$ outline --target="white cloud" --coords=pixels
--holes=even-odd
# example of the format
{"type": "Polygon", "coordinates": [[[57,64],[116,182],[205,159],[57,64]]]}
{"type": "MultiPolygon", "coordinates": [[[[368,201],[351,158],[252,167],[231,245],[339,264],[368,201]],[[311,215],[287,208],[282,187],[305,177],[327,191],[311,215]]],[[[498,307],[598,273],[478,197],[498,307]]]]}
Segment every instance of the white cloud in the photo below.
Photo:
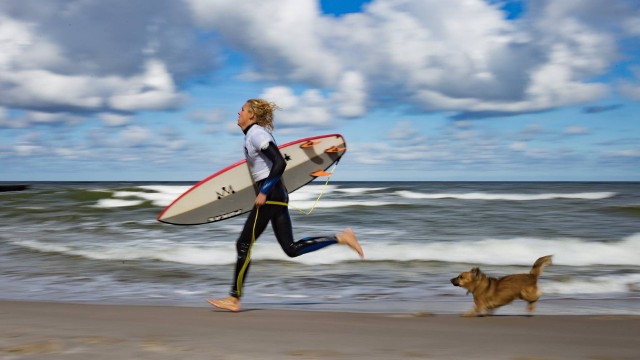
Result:
{"type": "Polygon", "coordinates": [[[640,101],[640,66],[636,66],[631,69],[634,75],[634,78],[630,80],[621,81],[618,89],[620,93],[628,98],[633,100],[640,101]]]}
{"type": "Polygon", "coordinates": [[[84,118],[72,113],[54,113],[33,111],[25,114],[24,118],[30,123],[43,124],[58,124],[62,123],[67,124],[76,124],[80,123],[84,118]]]}
{"type": "Polygon", "coordinates": [[[616,34],[610,24],[625,22],[628,29],[633,29],[633,13],[626,14],[622,3],[604,6],[599,1],[541,1],[530,4],[531,11],[520,21],[508,21],[497,6],[482,0],[460,0],[445,2],[435,0],[375,1],[368,4],[364,13],[352,14],[337,18],[321,16],[314,1],[288,0],[270,2],[268,7],[261,1],[216,1],[190,0],[189,4],[200,25],[218,31],[236,47],[254,55],[253,78],[299,81],[349,99],[346,103],[330,102],[326,106],[338,107],[337,113],[342,116],[361,116],[366,110],[363,104],[376,106],[382,103],[409,104],[428,110],[530,112],[583,103],[601,98],[611,91],[607,85],[590,80],[595,76],[603,74],[617,57],[616,34]]]}
{"type": "Polygon", "coordinates": [[[306,90],[300,96],[296,96],[290,88],[281,86],[266,89],[260,96],[265,99],[274,102],[281,108],[276,115],[276,127],[282,126],[286,127],[297,126],[303,126],[322,127],[331,124],[332,120],[332,116],[328,106],[329,100],[316,90],[306,90]]]}
{"type": "Polygon", "coordinates": [[[99,118],[103,121],[103,123],[110,127],[117,127],[122,126],[128,124],[131,118],[131,116],[111,113],[101,113],[103,114],[99,114],[99,118]]]}
{"type": "Polygon", "coordinates": [[[416,144],[399,147],[394,143],[389,143],[382,141],[372,143],[354,143],[350,145],[350,155],[356,163],[367,165],[393,165],[396,169],[403,168],[407,165],[413,167],[419,166],[423,163],[434,158],[434,151],[431,151],[425,144],[416,144]]]}
{"type": "Polygon", "coordinates": [[[186,149],[187,145],[187,141],[180,139],[173,139],[166,141],[163,143],[164,147],[172,151],[182,150],[186,149]]]}
{"type": "MultiPolygon", "coordinates": [[[[233,115],[228,115],[224,110],[217,108],[212,109],[199,109],[194,111],[189,114],[189,119],[197,123],[205,124],[203,131],[209,134],[214,134],[223,131],[229,132],[229,125],[234,125],[238,123],[234,121],[237,117],[233,115]]],[[[238,131],[237,125],[233,130],[238,131]]]]}
{"type": "Polygon", "coordinates": [[[46,149],[41,144],[41,134],[38,132],[28,132],[16,140],[16,142],[8,147],[11,154],[16,156],[25,157],[39,155],[46,153],[46,149]]]}
{"type": "Polygon", "coordinates": [[[173,80],[164,63],[157,60],[150,60],[145,65],[145,73],[128,79],[124,79],[119,85],[117,91],[113,91],[113,95],[106,101],[115,110],[133,111],[148,110],[165,110],[179,107],[186,99],[186,95],[176,92],[173,80]]]}
{"type": "Polygon", "coordinates": [[[338,115],[349,118],[361,116],[366,114],[366,105],[367,97],[365,80],[360,72],[351,71],[345,73],[343,78],[339,81],[337,90],[333,95],[333,101],[336,105],[337,109],[336,111],[338,115]]]}
{"type": "Polygon", "coordinates": [[[228,119],[225,119],[226,115],[221,109],[216,109],[204,110],[200,109],[192,112],[189,116],[189,118],[197,122],[202,122],[208,124],[218,124],[228,119]]]}
{"type": "Polygon", "coordinates": [[[522,152],[527,150],[527,144],[524,142],[514,142],[509,145],[509,149],[514,150],[512,151],[522,152]]]}
{"type": "Polygon", "coordinates": [[[630,17],[623,19],[624,30],[625,29],[630,35],[636,36],[640,36],[640,17],[630,17]]]}
{"type": "Polygon", "coordinates": [[[12,128],[16,129],[27,128],[31,125],[35,124],[42,125],[58,125],[62,124],[67,125],[76,125],[80,123],[84,120],[84,116],[80,114],[61,112],[44,112],[36,111],[20,112],[12,115],[4,108],[0,107],[0,128],[12,128]]]}
{"type": "Polygon", "coordinates": [[[239,134],[241,131],[239,127],[236,122],[228,122],[224,123],[223,127],[225,131],[226,132],[230,134],[239,134]]]}
{"type": "Polygon", "coordinates": [[[640,101],[640,84],[636,84],[628,82],[625,82],[620,86],[619,91],[620,93],[628,98],[636,101],[640,101]]]}
{"type": "Polygon", "coordinates": [[[86,149],[82,148],[62,147],[58,147],[53,149],[53,153],[57,156],[62,157],[68,159],[81,159],[90,157],[90,152],[86,149]]]}
{"type": "Polygon", "coordinates": [[[309,0],[283,0],[266,2],[257,0],[240,1],[228,0],[209,1],[203,0],[186,0],[199,25],[216,30],[234,46],[252,55],[255,59],[255,67],[258,72],[253,74],[254,78],[270,79],[279,78],[288,80],[312,82],[318,84],[333,84],[340,76],[340,60],[326,47],[320,34],[327,30],[326,26],[320,16],[317,2],[309,0]]]}
{"type": "Polygon", "coordinates": [[[414,124],[408,121],[399,121],[394,128],[387,133],[386,138],[392,141],[393,143],[398,144],[402,147],[411,146],[422,146],[426,150],[427,141],[423,135],[417,130],[414,124]]]}
{"type": "Polygon", "coordinates": [[[473,128],[468,124],[449,123],[441,129],[429,131],[428,135],[411,121],[400,121],[387,132],[385,137],[373,143],[356,143],[350,142],[350,157],[360,164],[371,165],[388,166],[389,171],[427,171],[439,168],[486,169],[487,164],[494,164],[502,162],[508,155],[501,144],[500,137],[488,129],[473,128]]]}
{"type": "Polygon", "coordinates": [[[2,102],[13,107],[34,108],[66,108],[95,111],[105,108],[130,111],[149,110],[162,110],[175,108],[182,104],[186,96],[176,91],[173,81],[164,64],[157,60],[150,60],[145,65],[143,73],[127,77],[79,75],[73,75],[57,73],[49,70],[22,70],[8,69],[4,71],[0,70],[0,83],[4,84],[2,102]]]}
{"type": "Polygon", "coordinates": [[[579,126],[575,125],[566,128],[563,133],[566,135],[584,135],[589,133],[588,129],[582,126],[579,126]]]}
{"type": "Polygon", "coordinates": [[[547,131],[542,125],[538,124],[530,124],[516,134],[516,138],[520,141],[530,141],[539,137],[547,133],[547,131]]]}
{"type": "Polygon", "coordinates": [[[35,25],[13,19],[0,13],[0,74],[10,71],[18,71],[58,65],[63,59],[60,53],[60,49],[53,43],[44,40],[37,35],[35,25]]]}
{"type": "Polygon", "coordinates": [[[363,80],[356,72],[346,73],[338,91],[325,95],[320,89],[308,89],[303,91],[298,95],[290,88],[286,86],[276,86],[267,88],[258,96],[275,103],[281,108],[276,115],[276,127],[281,126],[286,128],[291,127],[324,127],[332,125],[337,117],[355,117],[364,115],[366,111],[365,107],[366,97],[363,80]]]}
{"type": "Polygon", "coordinates": [[[18,144],[14,146],[14,151],[16,155],[21,156],[29,156],[38,154],[42,153],[43,149],[42,147],[38,145],[28,144],[18,144]]]}
{"type": "Polygon", "coordinates": [[[8,113],[6,108],[0,106],[0,128],[5,127],[9,127],[11,123],[8,113]]]}
{"type": "Polygon", "coordinates": [[[86,112],[164,110],[177,108],[183,105],[186,97],[175,85],[178,79],[214,68],[216,58],[212,53],[212,42],[200,42],[190,22],[190,17],[184,4],[166,0],[131,2],[116,0],[107,3],[91,0],[71,3],[63,0],[51,0],[45,4],[26,0],[20,2],[0,3],[0,93],[0,105],[10,108],[51,112],[86,112]]]}
{"type": "Polygon", "coordinates": [[[151,131],[145,128],[138,126],[130,126],[121,131],[120,136],[125,146],[134,147],[142,145],[146,143],[151,137],[151,131]]]}
{"type": "Polygon", "coordinates": [[[92,95],[99,83],[89,77],[81,76],[69,76],[42,70],[28,70],[24,71],[10,72],[0,74],[0,80],[10,87],[4,91],[4,101],[14,107],[21,107],[28,108],[33,105],[40,107],[68,106],[68,107],[84,109],[99,108],[102,104],[102,98],[92,95]]]}
{"type": "MultiPolygon", "coordinates": [[[[402,1],[374,0],[366,6],[364,12],[337,17],[321,15],[317,0],[244,0],[202,0],[139,2],[116,0],[107,4],[92,0],[71,3],[60,0],[50,0],[46,6],[30,0],[0,7],[0,106],[49,111],[130,112],[176,109],[185,105],[186,95],[180,91],[181,81],[192,75],[211,72],[220,58],[219,47],[230,47],[247,58],[245,79],[270,81],[272,85],[292,87],[313,106],[306,107],[313,124],[323,126],[334,117],[359,117],[365,115],[369,107],[395,106],[434,111],[448,110],[468,112],[530,112],[583,103],[604,97],[610,90],[606,84],[591,80],[605,73],[620,56],[618,42],[625,36],[637,36],[639,10],[623,0],[605,4],[598,0],[537,1],[528,3],[522,19],[508,21],[496,2],[481,0],[406,0],[402,1]],[[215,34],[208,40],[196,35],[204,30],[215,34]],[[20,11],[33,5],[38,4],[38,11],[20,11]]],[[[622,85],[621,91],[634,99],[638,97],[637,84],[622,85]]],[[[285,117],[284,123],[291,126],[304,123],[298,114],[285,117]]]]}
{"type": "Polygon", "coordinates": [[[623,150],[612,151],[608,153],[608,156],[614,157],[629,158],[635,159],[636,158],[640,159],[640,149],[621,149],[623,150]]]}

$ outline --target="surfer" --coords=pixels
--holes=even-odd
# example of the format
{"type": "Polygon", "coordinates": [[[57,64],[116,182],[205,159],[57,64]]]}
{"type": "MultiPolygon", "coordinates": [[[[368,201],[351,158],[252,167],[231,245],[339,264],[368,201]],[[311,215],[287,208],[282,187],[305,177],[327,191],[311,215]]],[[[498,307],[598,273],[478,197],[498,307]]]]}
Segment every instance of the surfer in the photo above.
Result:
{"type": "Polygon", "coordinates": [[[295,241],[293,237],[292,226],[288,208],[288,192],[281,179],[286,166],[286,161],[279,151],[272,133],[274,127],[273,112],[278,109],[277,105],[262,99],[250,99],[242,107],[238,115],[238,125],[246,136],[244,149],[246,160],[256,187],[257,195],[254,206],[247,219],[236,244],[237,256],[234,278],[229,296],[224,298],[207,300],[212,306],[231,311],[239,311],[244,279],[246,278],[250,265],[251,246],[262,233],[270,221],[274,232],[281,247],[289,257],[296,257],[335,244],[347,245],[364,258],[363,251],[353,231],[348,227],[338,234],[316,237],[308,237],[295,241]]]}

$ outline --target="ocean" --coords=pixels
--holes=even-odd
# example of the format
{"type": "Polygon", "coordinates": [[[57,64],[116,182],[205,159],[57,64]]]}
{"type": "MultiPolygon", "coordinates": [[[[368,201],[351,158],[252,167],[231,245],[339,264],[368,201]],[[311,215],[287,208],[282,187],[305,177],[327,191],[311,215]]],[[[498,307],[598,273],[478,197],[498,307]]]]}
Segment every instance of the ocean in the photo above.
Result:
{"type": "MultiPolygon", "coordinates": [[[[245,283],[244,308],[452,314],[471,309],[472,297],[450,283],[451,278],[476,266],[490,276],[527,272],[538,257],[553,254],[553,264],[545,269],[538,283],[543,293],[535,314],[640,314],[640,183],[612,182],[322,182],[316,181],[291,194],[291,214],[296,238],[335,233],[350,226],[358,236],[365,253],[364,262],[346,246],[333,246],[296,258],[288,258],[280,248],[270,228],[259,238],[252,252],[253,263],[245,283]],[[314,208],[310,215],[298,212],[314,208]]],[[[226,296],[229,290],[236,256],[234,246],[247,214],[215,223],[193,226],[177,226],[157,222],[157,214],[194,183],[182,182],[151,183],[125,182],[32,182],[26,191],[0,192],[0,299],[7,300],[146,305],[207,306],[205,298],[226,296]]],[[[526,302],[519,301],[498,310],[495,314],[525,314],[526,302]]]]}

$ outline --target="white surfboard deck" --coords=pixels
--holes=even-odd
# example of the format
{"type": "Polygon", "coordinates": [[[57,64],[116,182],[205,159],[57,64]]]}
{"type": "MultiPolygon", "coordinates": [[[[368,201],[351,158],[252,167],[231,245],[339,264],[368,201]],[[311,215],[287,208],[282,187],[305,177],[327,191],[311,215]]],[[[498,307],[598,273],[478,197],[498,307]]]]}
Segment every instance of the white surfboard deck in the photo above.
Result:
{"type": "MultiPolygon", "coordinates": [[[[226,219],[248,212],[253,208],[257,193],[245,159],[231,165],[215,173],[194,185],[163,210],[157,218],[160,222],[179,225],[195,225],[209,223],[226,219]]],[[[327,175],[322,173],[342,157],[346,150],[346,143],[341,134],[330,134],[306,138],[278,146],[287,163],[282,179],[284,184],[289,192],[293,192],[320,176],[327,175]]]]}

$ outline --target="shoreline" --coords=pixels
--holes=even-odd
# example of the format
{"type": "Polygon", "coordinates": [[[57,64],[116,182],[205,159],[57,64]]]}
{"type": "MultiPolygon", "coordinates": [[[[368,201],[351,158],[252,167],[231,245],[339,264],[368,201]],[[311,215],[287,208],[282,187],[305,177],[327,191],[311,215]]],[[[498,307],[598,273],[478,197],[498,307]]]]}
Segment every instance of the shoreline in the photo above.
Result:
{"type": "Polygon", "coordinates": [[[0,358],[29,359],[44,357],[48,359],[114,359],[119,358],[162,359],[353,359],[472,358],[476,359],[551,358],[573,359],[596,358],[636,358],[640,356],[640,343],[636,340],[640,330],[640,315],[537,315],[531,316],[505,315],[477,318],[463,318],[455,314],[407,313],[369,313],[264,309],[248,306],[240,313],[222,312],[206,306],[194,307],[137,305],[104,305],[43,302],[0,301],[0,358]]]}
{"type": "MultiPolygon", "coordinates": [[[[471,295],[436,299],[432,298],[409,301],[404,300],[398,301],[385,300],[362,302],[321,301],[300,299],[260,299],[248,294],[242,305],[243,310],[264,310],[314,312],[385,314],[393,313],[406,315],[417,314],[444,315],[460,315],[470,310],[473,306],[473,300],[471,295]]],[[[550,299],[542,297],[537,303],[533,316],[640,316],[640,302],[638,298],[554,298],[550,299]]],[[[206,298],[216,298],[215,294],[211,294],[207,297],[202,295],[196,300],[190,298],[181,300],[171,299],[153,299],[147,298],[134,301],[130,299],[101,299],[86,300],[80,299],[58,299],[51,301],[38,297],[27,299],[21,297],[11,298],[0,298],[0,302],[57,303],[62,304],[155,307],[175,307],[198,308],[211,306],[206,303],[206,298]]],[[[513,303],[501,307],[495,310],[494,316],[529,316],[526,307],[526,302],[516,299],[513,303]]]]}

